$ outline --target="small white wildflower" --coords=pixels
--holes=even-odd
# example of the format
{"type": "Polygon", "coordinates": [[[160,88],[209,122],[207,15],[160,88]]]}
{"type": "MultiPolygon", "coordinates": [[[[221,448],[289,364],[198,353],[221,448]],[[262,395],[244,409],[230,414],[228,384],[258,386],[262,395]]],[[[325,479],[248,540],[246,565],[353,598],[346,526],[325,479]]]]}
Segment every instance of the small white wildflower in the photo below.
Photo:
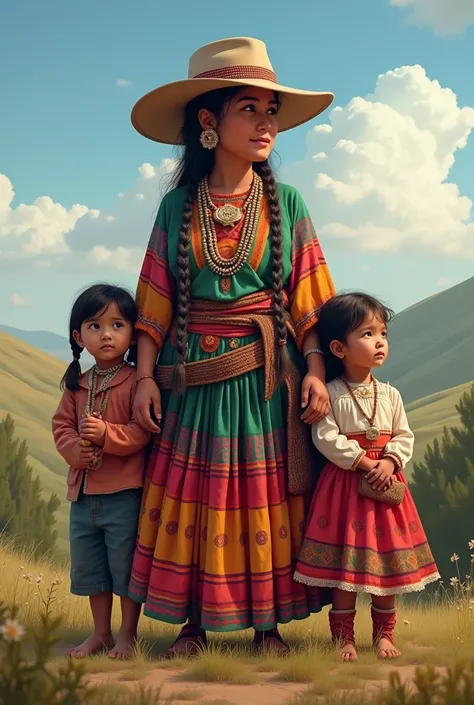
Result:
{"type": "Polygon", "coordinates": [[[43,577],[40,575],[36,577],[36,584],[41,584],[43,580],[43,577]]]}
{"type": "Polygon", "coordinates": [[[469,541],[468,546],[470,550],[474,549],[474,539],[473,539],[469,541]]]}
{"type": "Polygon", "coordinates": [[[410,621],[406,619],[404,619],[404,625],[409,626],[410,626],[410,621]]]}
{"type": "Polygon", "coordinates": [[[455,562],[459,561],[459,557],[458,554],[454,553],[450,558],[451,562],[455,563],[455,562]]]}
{"type": "Polygon", "coordinates": [[[20,640],[25,634],[25,630],[23,626],[16,620],[7,619],[4,624],[0,628],[0,633],[6,641],[16,642],[20,640]]]}
{"type": "Polygon", "coordinates": [[[24,570],[24,566],[22,564],[20,567],[20,570],[24,570]]]}
{"type": "Polygon", "coordinates": [[[450,581],[451,586],[455,586],[459,583],[459,579],[456,577],[452,577],[451,576],[450,581]]]}

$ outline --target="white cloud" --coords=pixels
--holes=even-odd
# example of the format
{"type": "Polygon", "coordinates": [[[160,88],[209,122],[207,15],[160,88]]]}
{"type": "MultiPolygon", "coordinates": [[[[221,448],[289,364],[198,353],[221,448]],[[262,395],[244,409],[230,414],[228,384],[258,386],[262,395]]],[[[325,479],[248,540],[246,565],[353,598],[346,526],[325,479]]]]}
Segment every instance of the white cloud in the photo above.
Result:
{"type": "Polygon", "coordinates": [[[457,185],[448,181],[457,150],[465,147],[470,133],[474,126],[474,109],[469,107],[459,108],[455,93],[429,78],[420,65],[402,67],[379,76],[374,93],[364,98],[356,97],[343,107],[336,107],[329,114],[329,124],[319,125],[309,132],[307,143],[308,151],[305,160],[283,171],[285,179],[299,187],[309,204],[320,233],[330,242],[346,247],[351,244],[357,250],[381,252],[427,250],[455,257],[474,257],[474,225],[471,200],[461,194],[457,185]],[[323,161],[318,158],[321,152],[327,155],[323,161]]]}
{"type": "Polygon", "coordinates": [[[88,212],[87,207],[80,204],[74,204],[69,210],[48,196],[42,196],[38,198],[30,205],[22,204],[12,207],[13,200],[15,195],[12,183],[7,176],[0,174],[0,248],[2,265],[21,257],[24,259],[41,257],[59,253],[64,253],[67,249],[64,238],[65,234],[73,230],[79,219],[88,212]]]}
{"type": "Polygon", "coordinates": [[[120,88],[122,88],[129,87],[133,85],[131,81],[121,78],[120,78],[116,80],[116,86],[120,88]]]}
{"type": "MultiPolygon", "coordinates": [[[[315,223],[327,246],[353,247],[357,251],[388,253],[402,249],[405,255],[421,250],[461,259],[474,256],[474,226],[471,202],[449,178],[457,150],[464,148],[474,125],[474,108],[458,106],[455,93],[428,78],[422,66],[404,66],[379,76],[373,94],[355,98],[343,107],[336,107],[328,115],[328,124],[319,125],[308,132],[306,157],[303,161],[281,170],[282,179],[298,187],[309,205],[315,223]]],[[[77,204],[68,209],[44,195],[30,204],[13,207],[14,192],[10,179],[0,174],[0,267],[9,271],[40,266],[50,271],[85,272],[92,278],[116,271],[137,274],[167,180],[176,163],[168,158],[159,165],[141,164],[133,187],[119,193],[113,209],[104,211],[77,204]]]]}
{"type": "Polygon", "coordinates": [[[409,9],[409,21],[418,26],[426,26],[431,28],[439,35],[444,35],[457,34],[461,32],[470,25],[474,23],[474,4],[473,0],[390,0],[391,4],[398,7],[409,9]]]}
{"type": "Polygon", "coordinates": [[[30,300],[22,295],[18,293],[14,293],[10,298],[10,303],[15,307],[25,307],[30,305],[30,300]]]}

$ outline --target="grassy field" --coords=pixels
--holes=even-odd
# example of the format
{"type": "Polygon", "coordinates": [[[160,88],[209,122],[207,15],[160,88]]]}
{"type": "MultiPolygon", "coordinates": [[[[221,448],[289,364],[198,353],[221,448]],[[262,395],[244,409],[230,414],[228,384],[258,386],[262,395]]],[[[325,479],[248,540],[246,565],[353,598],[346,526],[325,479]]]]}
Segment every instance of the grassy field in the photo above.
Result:
{"type": "MultiPolygon", "coordinates": [[[[65,480],[67,467],[54,448],[50,430],[51,418],[60,398],[59,383],[65,368],[65,363],[44,353],[13,337],[0,332],[0,418],[9,413],[14,417],[18,437],[26,440],[29,450],[29,460],[34,470],[40,477],[45,493],[56,492],[62,500],[66,490],[65,480]]],[[[426,444],[441,433],[444,424],[456,425],[458,421],[455,409],[455,405],[463,391],[469,388],[470,383],[437,393],[409,404],[407,408],[409,420],[416,435],[414,460],[422,460],[426,444]]],[[[67,555],[68,504],[64,500],[57,514],[57,526],[59,534],[58,551],[61,555],[67,555]]],[[[410,466],[407,470],[408,477],[411,472],[410,466]]]]}
{"type": "MultiPolygon", "coordinates": [[[[283,660],[270,655],[256,656],[249,650],[252,634],[245,632],[223,635],[211,635],[209,649],[193,660],[164,661],[164,654],[178,629],[146,618],[140,622],[140,641],[133,661],[125,663],[112,662],[106,657],[97,657],[86,663],[91,682],[116,687],[140,683],[165,688],[167,700],[139,701],[145,703],[165,702],[178,704],[192,700],[203,705],[212,701],[265,705],[294,702],[304,695],[305,703],[316,705],[320,696],[330,695],[335,689],[356,690],[383,684],[394,664],[387,665],[378,661],[370,645],[370,620],[367,600],[361,599],[356,624],[360,658],[357,664],[342,664],[329,639],[326,611],[307,620],[283,627],[281,632],[292,648],[291,656],[283,660]]],[[[442,601],[434,596],[425,603],[400,600],[396,641],[404,654],[395,664],[400,673],[413,674],[415,665],[431,665],[443,669],[460,660],[470,658],[474,650],[474,600],[466,595],[462,598],[442,601]]],[[[53,617],[60,616],[63,622],[62,640],[55,658],[61,659],[65,648],[76,643],[89,633],[91,626],[87,599],[70,596],[67,573],[45,562],[35,563],[25,554],[15,553],[9,543],[0,541],[0,563],[2,574],[0,585],[0,602],[20,605],[19,621],[27,627],[37,626],[41,614],[47,607],[53,617]]],[[[114,612],[114,629],[118,627],[118,612],[114,612]]]]}

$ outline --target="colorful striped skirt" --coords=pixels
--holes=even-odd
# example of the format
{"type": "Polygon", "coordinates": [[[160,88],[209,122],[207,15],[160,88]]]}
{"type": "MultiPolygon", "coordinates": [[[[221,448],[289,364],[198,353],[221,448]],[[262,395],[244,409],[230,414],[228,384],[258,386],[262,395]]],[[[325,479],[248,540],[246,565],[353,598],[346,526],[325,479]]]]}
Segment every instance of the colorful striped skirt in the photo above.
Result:
{"type": "MultiPolygon", "coordinates": [[[[368,593],[379,596],[405,593],[422,590],[427,584],[436,581],[440,578],[436,565],[412,497],[407,486],[402,504],[394,506],[361,496],[358,492],[360,473],[342,469],[329,461],[321,473],[310,510],[301,554],[297,564],[295,579],[306,585],[368,593]]],[[[379,459],[383,454],[383,446],[390,441],[390,436],[382,437],[377,442],[378,450],[370,449],[370,442],[360,435],[355,438],[362,446],[366,445],[368,458],[379,459]]],[[[402,473],[397,473],[397,479],[407,483],[402,473]]]]}
{"type": "MultiPolygon", "coordinates": [[[[284,387],[277,389],[270,401],[265,402],[263,369],[258,369],[222,383],[189,388],[183,397],[163,392],[164,421],[161,435],[156,436],[148,465],[138,538],[129,593],[133,599],[143,602],[145,615],[168,623],[181,624],[190,618],[197,621],[204,630],[225,632],[250,628],[266,630],[319,611],[326,595],[295,582],[292,578],[302,542],[305,517],[305,498],[288,497],[286,487],[286,392],[284,387]]],[[[215,356],[254,341],[258,336],[234,338],[189,335],[189,360],[200,360],[215,356]]],[[[174,359],[172,343],[167,342],[159,363],[172,364],[174,359]]]]}

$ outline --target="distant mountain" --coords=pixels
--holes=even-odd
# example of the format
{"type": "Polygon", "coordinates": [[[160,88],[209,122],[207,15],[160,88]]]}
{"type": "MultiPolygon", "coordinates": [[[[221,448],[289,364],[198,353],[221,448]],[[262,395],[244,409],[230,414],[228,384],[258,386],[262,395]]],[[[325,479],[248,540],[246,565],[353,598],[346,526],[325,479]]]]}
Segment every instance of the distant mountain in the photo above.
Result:
{"type": "MultiPolygon", "coordinates": [[[[19,329],[5,325],[0,325],[0,331],[14,337],[59,359],[70,362],[72,357],[70,346],[67,338],[48,331],[30,331],[19,329]]],[[[85,352],[81,358],[81,362],[88,367],[92,362],[92,358],[85,352]]]]}
{"type": "Polygon", "coordinates": [[[474,277],[429,298],[399,313],[390,325],[389,331],[390,353],[389,358],[376,376],[382,381],[388,381],[398,388],[407,403],[470,381],[474,378],[474,277]]]}

